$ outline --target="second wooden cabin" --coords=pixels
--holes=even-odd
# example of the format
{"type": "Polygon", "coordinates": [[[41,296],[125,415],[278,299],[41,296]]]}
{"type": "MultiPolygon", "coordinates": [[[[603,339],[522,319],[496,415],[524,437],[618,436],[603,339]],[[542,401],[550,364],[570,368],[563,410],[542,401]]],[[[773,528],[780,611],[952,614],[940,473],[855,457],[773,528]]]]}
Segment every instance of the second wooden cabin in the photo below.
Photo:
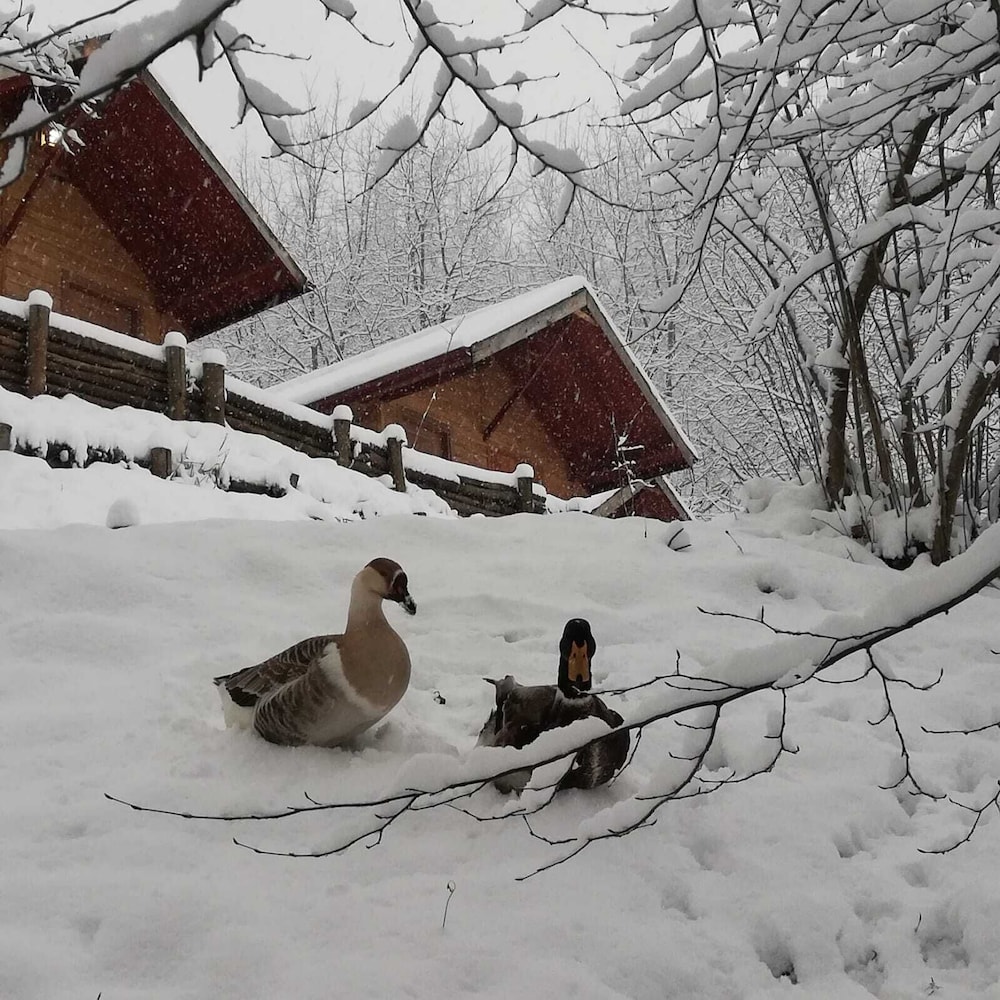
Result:
{"type": "Polygon", "coordinates": [[[510,471],[521,462],[531,463],[538,481],[561,498],[584,497],[624,488],[625,501],[613,510],[671,520],[690,516],[664,476],[690,467],[698,456],[585,279],[571,276],[389,343],[271,388],[271,394],[330,413],[339,404],[350,405],[358,421],[369,426],[403,425],[411,446],[421,451],[488,469],[510,471]]]}

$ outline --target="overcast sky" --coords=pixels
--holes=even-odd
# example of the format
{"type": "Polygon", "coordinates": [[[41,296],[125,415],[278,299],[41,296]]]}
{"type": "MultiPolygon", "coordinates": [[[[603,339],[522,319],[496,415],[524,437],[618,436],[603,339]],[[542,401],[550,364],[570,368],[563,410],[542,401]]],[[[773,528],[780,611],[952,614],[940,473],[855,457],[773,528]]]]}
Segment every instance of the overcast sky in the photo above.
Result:
{"type": "MultiPolygon", "coordinates": [[[[359,96],[376,97],[396,78],[409,49],[396,0],[356,0],[359,21],[367,33],[392,47],[380,48],[369,45],[336,18],[325,20],[318,0],[242,0],[230,15],[233,22],[272,50],[301,56],[304,62],[255,57],[254,72],[289,101],[305,108],[312,93],[317,104],[327,102],[339,86],[349,108],[359,96]]],[[[549,112],[589,98],[595,115],[613,110],[615,93],[599,66],[622,71],[634,57],[619,48],[633,23],[620,22],[607,28],[594,16],[573,16],[545,26],[544,34],[504,51],[504,68],[549,75],[559,69],[559,79],[523,89],[516,97],[528,108],[549,112]],[[569,26],[595,58],[584,53],[566,30],[569,26]]],[[[255,152],[267,150],[256,125],[237,129],[235,91],[223,70],[214,70],[199,84],[192,48],[185,45],[159,60],[153,69],[187,116],[225,162],[231,165],[246,142],[255,152]]],[[[63,24],[114,7],[112,0],[36,0],[37,28],[42,23],[63,24]]],[[[143,0],[120,19],[177,5],[175,0],[143,0]]],[[[481,12],[472,31],[479,38],[501,29],[501,22],[486,23],[481,12]]],[[[496,14],[508,10],[516,20],[519,9],[503,1],[478,5],[496,14]]],[[[450,0],[435,5],[443,18],[450,0]]],[[[459,103],[459,115],[466,114],[466,104],[459,103]]],[[[455,9],[466,10],[473,4],[463,4],[455,9]]]]}

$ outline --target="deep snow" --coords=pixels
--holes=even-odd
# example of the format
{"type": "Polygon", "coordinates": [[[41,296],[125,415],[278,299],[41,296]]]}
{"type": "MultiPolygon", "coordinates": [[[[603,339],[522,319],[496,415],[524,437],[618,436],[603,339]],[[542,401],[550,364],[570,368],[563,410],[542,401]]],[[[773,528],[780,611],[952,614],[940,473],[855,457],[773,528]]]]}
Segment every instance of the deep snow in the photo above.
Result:
{"type": "MultiPolygon", "coordinates": [[[[530,836],[522,820],[479,822],[449,807],[402,817],[378,845],[318,861],[262,857],[232,845],[233,836],[268,849],[313,850],[329,846],[352,817],[325,812],[266,824],[196,822],[130,810],[103,797],[107,792],[152,806],[229,813],[379,792],[426,754],[465,755],[490,709],[491,689],[480,678],[510,672],[527,684],[553,681],[562,624],[571,615],[590,619],[598,644],[597,687],[629,686],[681,666],[719,662],[776,640],[760,625],[702,614],[698,608],[765,615],[774,625],[802,629],[837,612],[858,613],[928,567],[891,572],[811,518],[809,488],[766,492],[760,513],[687,526],[693,547],[676,553],[665,545],[670,526],[639,520],[608,522],[582,514],[463,520],[403,515],[320,523],[289,503],[161,482],[142,472],[108,467],[53,472],[37,460],[0,454],[0,557],[5,602],[0,645],[2,808],[0,815],[0,996],[7,1000],[162,1000],[367,997],[771,998],[1000,998],[999,823],[987,819],[972,842],[945,856],[919,853],[962,837],[970,818],[955,806],[880,788],[898,776],[898,746],[891,720],[876,727],[884,701],[876,677],[848,687],[811,683],[790,689],[787,738],[800,752],[782,757],[773,773],[661,809],[655,827],[593,845],[572,861],[523,882],[516,879],[551,861],[557,850],[530,836]],[[412,651],[414,681],[400,706],[353,750],[282,749],[224,727],[211,677],[273,653],[297,638],[342,627],[350,578],[367,560],[384,553],[405,566],[420,610],[414,619],[388,611],[412,651]],[[105,523],[114,504],[136,524],[111,531],[105,523]]],[[[898,676],[926,684],[944,667],[945,679],[930,692],[892,691],[916,772],[927,788],[972,803],[990,798],[1000,772],[997,728],[972,736],[930,736],[919,729],[983,725],[1000,719],[996,591],[988,591],[948,614],[884,644],[881,661],[898,676]]],[[[605,807],[635,794],[691,742],[691,732],[671,722],[648,728],[630,768],[611,787],[559,797],[533,825],[547,837],[571,837],[605,807]]],[[[718,778],[765,761],[780,699],[774,692],[730,706],[708,763],[718,778]]],[[[501,810],[504,799],[490,788],[474,800],[482,812],[501,810]]],[[[855,656],[833,670],[836,679],[862,672],[866,663],[855,656]]],[[[606,700],[624,713],[642,703],[636,695],[606,700]]]]}

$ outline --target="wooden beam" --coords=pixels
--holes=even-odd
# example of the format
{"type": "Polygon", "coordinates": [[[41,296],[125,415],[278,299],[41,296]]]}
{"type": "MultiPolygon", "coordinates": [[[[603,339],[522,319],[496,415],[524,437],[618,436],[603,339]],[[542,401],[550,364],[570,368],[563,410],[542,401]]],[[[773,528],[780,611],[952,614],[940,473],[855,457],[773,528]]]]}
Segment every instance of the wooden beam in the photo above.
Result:
{"type": "Polygon", "coordinates": [[[642,490],[646,488],[648,484],[641,481],[627,483],[591,511],[592,515],[600,517],[610,517],[619,510],[630,500],[642,490]]]}
{"type": "Polygon", "coordinates": [[[535,479],[533,467],[524,462],[515,469],[517,497],[517,511],[535,513],[534,487],[535,479]]]}
{"type": "Polygon", "coordinates": [[[28,395],[33,397],[45,394],[47,386],[49,326],[52,299],[46,292],[34,291],[29,295],[28,318],[26,388],[28,395]]]}
{"type": "Polygon", "coordinates": [[[207,422],[226,425],[225,355],[220,350],[211,353],[207,352],[203,359],[201,383],[203,410],[202,419],[207,422]]]}
{"type": "Polygon", "coordinates": [[[554,352],[562,343],[563,333],[560,331],[547,351],[527,380],[516,389],[501,406],[495,415],[487,424],[483,431],[482,436],[483,441],[487,441],[502,421],[515,402],[524,394],[548,361],[554,352]]]}
{"type": "Polygon", "coordinates": [[[406,493],[406,478],[402,450],[403,440],[397,437],[389,437],[386,443],[389,469],[395,491],[406,493]]]}
{"type": "Polygon", "coordinates": [[[167,375],[167,395],[168,399],[167,416],[173,420],[187,420],[187,385],[186,340],[180,333],[170,332],[165,339],[164,349],[167,375]]]}
{"type": "Polygon", "coordinates": [[[333,429],[336,459],[339,465],[349,467],[353,459],[350,432],[353,419],[353,414],[349,407],[343,406],[335,408],[333,418],[333,429]]]}
{"type": "Polygon", "coordinates": [[[535,333],[576,312],[586,305],[588,297],[584,288],[567,298],[473,345],[470,350],[473,364],[477,365],[493,355],[531,336],[535,333]]]}
{"type": "Polygon", "coordinates": [[[150,470],[154,476],[163,479],[167,479],[171,477],[173,471],[172,466],[172,454],[170,449],[163,447],[153,447],[150,452],[150,470]]]}

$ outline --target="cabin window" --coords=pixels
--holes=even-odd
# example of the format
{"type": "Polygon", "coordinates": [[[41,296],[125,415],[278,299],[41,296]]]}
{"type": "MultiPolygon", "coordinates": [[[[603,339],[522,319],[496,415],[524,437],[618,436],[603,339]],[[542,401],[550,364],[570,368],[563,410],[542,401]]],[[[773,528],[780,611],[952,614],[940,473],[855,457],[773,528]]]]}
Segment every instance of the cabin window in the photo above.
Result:
{"type": "Polygon", "coordinates": [[[138,336],[140,328],[138,307],[120,299],[104,291],[89,287],[74,279],[63,279],[60,312],[124,334],[138,336]]]}
{"type": "Polygon", "coordinates": [[[403,409],[395,420],[406,431],[408,444],[420,452],[452,460],[451,433],[450,426],[442,421],[410,409],[403,409]]]}

